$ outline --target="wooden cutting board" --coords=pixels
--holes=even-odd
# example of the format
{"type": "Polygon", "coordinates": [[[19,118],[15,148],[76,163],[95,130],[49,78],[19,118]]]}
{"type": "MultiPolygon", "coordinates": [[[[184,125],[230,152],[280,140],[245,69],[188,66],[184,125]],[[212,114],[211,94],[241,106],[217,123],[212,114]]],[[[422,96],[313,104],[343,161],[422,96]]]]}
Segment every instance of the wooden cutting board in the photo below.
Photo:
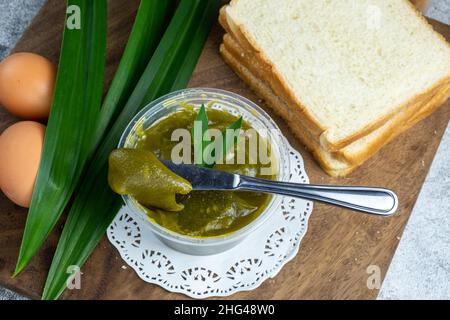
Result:
{"type": "MultiPolygon", "coordinates": [[[[347,178],[330,178],[317,165],[302,145],[295,140],[284,123],[272,113],[232,71],[220,58],[218,50],[223,31],[216,25],[207,43],[190,85],[215,87],[236,92],[262,105],[276,120],[291,143],[304,157],[306,169],[312,183],[385,186],[397,191],[400,201],[400,209],[395,216],[388,218],[379,218],[319,204],[315,205],[310,221],[309,230],[301,244],[301,248],[295,259],[287,264],[275,278],[265,282],[256,290],[235,294],[230,298],[243,299],[375,299],[379,290],[367,288],[367,266],[379,265],[383,278],[387,270],[450,117],[450,106],[449,102],[428,118],[397,138],[347,178]]],[[[183,295],[170,293],[156,286],[144,282],[129,268],[122,268],[125,264],[105,236],[82,270],[82,289],[64,292],[63,299],[183,299],[183,295]]],[[[27,211],[14,205],[0,193],[0,284],[32,298],[39,298],[62,226],[56,228],[38,255],[20,276],[14,279],[10,278],[18,253],[27,211]]],[[[49,0],[34,20],[17,45],[14,51],[29,51],[41,54],[56,62],[58,58],[64,17],[65,1],[49,0]]],[[[127,39],[138,3],[136,0],[112,0],[109,11],[110,22],[107,62],[107,80],[111,79],[127,39]]],[[[0,131],[17,120],[0,108],[0,131]]],[[[448,39],[450,38],[450,27],[431,20],[434,27],[448,39]]]]}

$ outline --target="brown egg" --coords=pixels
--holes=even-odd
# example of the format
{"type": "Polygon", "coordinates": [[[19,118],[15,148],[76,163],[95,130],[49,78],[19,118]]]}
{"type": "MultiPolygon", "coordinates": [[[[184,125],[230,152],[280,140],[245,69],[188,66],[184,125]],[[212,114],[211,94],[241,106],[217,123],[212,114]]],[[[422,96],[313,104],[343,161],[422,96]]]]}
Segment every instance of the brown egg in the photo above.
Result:
{"type": "Polygon", "coordinates": [[[56,74],[56,68],[48,59],[36,54],[24,52],[13,54],[5,59],[0,64],[0,104],[4,106],[9,112],[21,118],[29,120],[44,120],[48,117],[52,100],[56,74]]]}
{"type": "Polygon", "coordinates": [[[0,136],[0,188],[9,199],[18,205],[24,207],[29,207],[40,160],[44,140],[44,136],[46,127],[40,123],[32,121],[23,121],[15,124],[6,129],[0,136]]]}

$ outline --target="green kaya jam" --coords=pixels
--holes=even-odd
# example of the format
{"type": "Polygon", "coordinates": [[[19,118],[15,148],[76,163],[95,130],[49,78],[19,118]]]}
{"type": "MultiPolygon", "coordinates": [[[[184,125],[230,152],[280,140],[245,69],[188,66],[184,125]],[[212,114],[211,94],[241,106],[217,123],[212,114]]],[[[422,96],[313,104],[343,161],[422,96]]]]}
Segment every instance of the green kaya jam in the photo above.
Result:
{"type": "MultiPolygon", "coordinates": [[[[135,147],[137,151],[149,152],[157,157],[147,156],[148,165],[137,164],[140,161],[130,161],[129,165],[114,159],[114,151],[110,157],[110,170],[109,181],[112,188],[117,193],[130,195],[138,201],[147,213],[149,218],[161,226],[182,235],[197,237],[207,237],[222,236],[237,231],[256,219],[267,207],[271,200],[271,195],[256,192],[234,191],[190,191],[190,184],[180,177],[170,174],[163,170],[154,162],[156,158],[171,160],[172,150],[180,141],[172,141],[172,133],[177,129],[186,129],[191,133],[196,119],[198,110],[190,106],[184,108],[158,120],[149,127],[138,131],[138,140],[135,147]],[[149,173],[149,167],[156,169],[157,173],[149,173]],[[162,204],[154,199],[162,199],[168,204],[162,204]],[[139,191],[139,185],[144,189],[139,191]],[[133,171],[139,174],[133,175],[133,171]],[[144,198],[147,193],[148,199],[144,198]]],[[[250,162],[246,152],[245,164],[236,164],[218,163],[212,168],[218,170],[267,179],[275,179],[275,175],[261,175],[261,168],[268,168],[267,164],[262,164],[258,159],[250,162]]],[[[207,107],[208,129],[217,129],[224,132],[228,126],[236,121],[237,117],[223,110],[207,107]]],[[[251,128],[248,122],[242,120],[241,132],[251,128]]],[[[235,155],[238,151],[239,143],[234,148],[235,155]]],[[[270,147],[265,143],[266,147],[270,153],[270,147]]],[[[249,148],[247,143],[245,149],[249,148]]]]}
{"type": "Polygon", "coordinates": [[[144,206],[158,208],[169,211],[178,211],[183,209],[183,205],[176,201],[176,194],[187,194],[192,191],[192,187],[189,182],[178,176],[162,164],[151,151],[144,149],[124,149],[119,149],[113,150],[109,158],[109,167],[108,182],[112,189],[118,194],[131,196],[144,206]]]}

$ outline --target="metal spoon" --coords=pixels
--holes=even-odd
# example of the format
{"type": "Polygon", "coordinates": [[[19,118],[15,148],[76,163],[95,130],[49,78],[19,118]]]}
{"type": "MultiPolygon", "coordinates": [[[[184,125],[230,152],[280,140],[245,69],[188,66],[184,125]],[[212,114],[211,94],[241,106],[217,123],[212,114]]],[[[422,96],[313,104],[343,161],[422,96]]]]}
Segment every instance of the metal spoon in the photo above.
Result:
{"type": "Polygon", "coordinates": [[[398,197],[394,192],[388,189],[375,187],[343,186],[333,186],[302,184],[274,181],[239,175],[200,167],[195,165],[179,164],[175,164],[171,161],[163,160],[162,162],[172,171],[185,179],[191,183],[194,190],[235,190],[252,191],[283,195],[317,201],[366,213],[384,216],[392,215],[398,209],[398,197]]]}

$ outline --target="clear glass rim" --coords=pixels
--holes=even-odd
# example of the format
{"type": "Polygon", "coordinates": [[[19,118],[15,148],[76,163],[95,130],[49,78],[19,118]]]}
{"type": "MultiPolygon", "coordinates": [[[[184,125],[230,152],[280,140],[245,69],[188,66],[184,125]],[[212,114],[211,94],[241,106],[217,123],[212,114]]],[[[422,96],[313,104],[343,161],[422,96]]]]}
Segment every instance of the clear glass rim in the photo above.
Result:
{"type": "MultiPolygon", "coordinates": [[[[205,95],[221,96],[229,100],[236,101],[235,106],[241,108],[243,104],[249,109],[255,111],[257,115],[264,125],[277,132],[279,136],[276,141],[281,142],[276,146],[278,149],[279,158],[277,158],[279,169],[278,180],[288,181],[290,169],[289,164],[289,157],[287,143],[279,128],[272,118],[260,107],[248,99],[232,92],[224,90],[212,88],[190,88],[176,91],[163,96],[153,101],[144,107],[130,122],[124,131],[118,144],[118,148],[122,148],[126,146],[128,138],[135,128],[137,124],[142,122],[149,116],[158,112],[163,108],[167,107],[165,102],[181,100],[188,97],[205,95]]],[[[132,197],[124,195],[122,197],[127,207],[137,213],[139,217],[146,221],[151,230],[162,237],[181,244],[205,246],[224,244],[235,241],[246,236],[261,226],[270,216],[281,203],[281,196],[273,195],[271,200],[264,211],[254,220],[240,229],[226,235],[201,238],[193,237],[177,233],[161,226],[148,217],[132,197]]]]}

